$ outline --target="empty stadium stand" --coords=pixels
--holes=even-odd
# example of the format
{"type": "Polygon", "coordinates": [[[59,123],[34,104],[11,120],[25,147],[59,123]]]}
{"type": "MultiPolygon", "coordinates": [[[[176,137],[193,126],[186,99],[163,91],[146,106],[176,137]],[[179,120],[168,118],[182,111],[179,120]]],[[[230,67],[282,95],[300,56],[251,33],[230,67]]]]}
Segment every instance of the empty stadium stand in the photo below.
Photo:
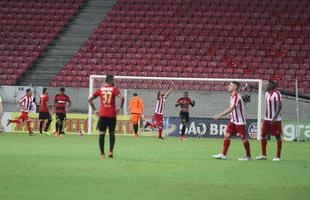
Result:
{"type": "Polygon", "coordinates": [[[48,45],[52,43],[53,40],[61,30],[69,21],[83,3],[84,0],[55,0],[29,1],[7,0],[0,0],[0,85],[15,85],[22,75],[41,55],[48,45]]]}

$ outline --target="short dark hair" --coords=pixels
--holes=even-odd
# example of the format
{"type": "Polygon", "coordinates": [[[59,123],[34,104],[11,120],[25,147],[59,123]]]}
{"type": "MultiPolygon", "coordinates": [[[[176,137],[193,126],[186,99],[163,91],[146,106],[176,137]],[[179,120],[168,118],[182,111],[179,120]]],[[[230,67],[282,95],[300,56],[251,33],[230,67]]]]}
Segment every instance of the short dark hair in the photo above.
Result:
{"type": "Polygon", "coordinates": [[[273,80],[269,80],[268,83],[269,84],[273,87],[271,88],[274,89],[277,85],[277,83],[273,80]]]}
{"type": "Polygon", "coordinates": [[[114,76],[112,75],[107,75],[105,81],[107,83],[111,84],[112,85],[114,81],[114,76]]]}
{"type": "Polygon", "coordinates": [[[133,96],[138,96],[138,94],[136,93],[134,93],[133,96]]]}
{"type": "Polygon", "coordinates": [[[236,81],[232,81],[233,84],[237,86],[237,89],[239,89],[240,85],[240,83],[236,81]]]}
{"type": "Polygon", "coordinates": [[[65,88],[60,88],[60,92],[65,92],[65,88]]]}
{"type": "Polygon", "coordinates": [[[26,88],[26,93],[27,93],[32,90],[29,88],[27,90],[26,88]]]}
{"type": "Polygon", "coordinates": [[[43,88],[43,93],[44,95],[47,91],[47,88],[43,88]]]}

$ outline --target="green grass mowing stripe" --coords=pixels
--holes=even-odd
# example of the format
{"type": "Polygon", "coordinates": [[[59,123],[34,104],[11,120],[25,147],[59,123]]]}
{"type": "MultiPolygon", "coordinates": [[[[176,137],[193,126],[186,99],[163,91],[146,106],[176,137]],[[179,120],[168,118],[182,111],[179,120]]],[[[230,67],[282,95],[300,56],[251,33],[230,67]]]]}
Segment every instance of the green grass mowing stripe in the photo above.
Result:
{"type": "MultiPolygon", "coordinates": [[[[270,161],[275,152],[275,142],[271,141],[268,145],[269,161],[238,162],[236,159],[244,154],[242,143],[238,140],[233,140],[229,152],[229,161],[212,160],[211,155],[221,151],[223,139],[197,139],[191,138],[184,143],[175,138],[168,138],[162,142],[158,141],[155,137],[117,137],[115,159],[100,160],[98,155],[97,136],[66,136],[59,138],[44,136],[30,136],[19,134],[2,134],[0,138],[0,199],[30,199],[41,198],[46,200],[53,199],[142,199],[233,199],[309,199],[310,194],[309,181],[310,154],[309,143],[292,143],[284,142],[283,161],[276,163],[270,161]]],[[[260,147],[259,142],[251,141],[252,152],[253,156],[258,155],[260,147]]],[[[108,148],[108,136],[106,142],[108,148]]]]}

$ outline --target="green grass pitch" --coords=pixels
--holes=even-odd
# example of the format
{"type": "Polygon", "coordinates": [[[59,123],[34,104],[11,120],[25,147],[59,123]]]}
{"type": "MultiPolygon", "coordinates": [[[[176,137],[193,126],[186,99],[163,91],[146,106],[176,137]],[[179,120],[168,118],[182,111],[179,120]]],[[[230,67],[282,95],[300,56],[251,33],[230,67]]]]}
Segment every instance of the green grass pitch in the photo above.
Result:
{"type": "MultiPolygon", "coordinates": [[[[293,143],[283,142],[283,162],[272,162],[271,159],[275,152],[275,141],[268,142],[269,161],[256,161],[242,162],[235,160],[244,154],[243,146],[239,140],[233,140],[229,152],[229,160],[224,161],[211,159],[211,155],[220,152],[222,145],[222,139],[190,139],[184,143],[175,138],[168,138],[162,142],[158,141],[155,137],[143,137],[137,138],[121,136],[117,137],[115,152],[115,158],[103,160],[99,159],[97,143],[97,136],[65,136],[61,139],[50,136],[37,136],[30,137],[25,134],[0,134],[0,200],[33,200],[37,199],[48,200],[96,200],[100,199],[115,200],[175,200],[194,199],[238,200],[243,199],[256,200],[293,200],[310,200],[310,143],[293,143]]],[[[260,147],[259,142],[251,141],[252,152],[253,156],[258,155],[260,147]]],[[[106,145],[109,138],[106,137],[106,145]]]]}

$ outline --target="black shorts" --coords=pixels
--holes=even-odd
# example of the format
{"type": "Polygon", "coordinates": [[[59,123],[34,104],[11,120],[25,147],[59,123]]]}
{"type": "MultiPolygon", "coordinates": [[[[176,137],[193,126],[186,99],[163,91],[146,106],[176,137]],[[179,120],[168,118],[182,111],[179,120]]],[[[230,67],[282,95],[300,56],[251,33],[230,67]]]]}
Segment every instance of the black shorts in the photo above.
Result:
{"type": "Polygon", "coordinates": [[[56,113],[56,120],[61,120],[62,121],[66,119],[66,113],[56,113]]]}
{"type": "Polygon", "coordinates": [[[99,119],[97,125],[97,129],[99,129],[99,131],[104,132],[105,132],[107,128],[109,129],[109,133],[113,133],[115,132],[116,124],[116,117],[112,118],[108,117],[99,117],[99,119]]]}
{"type": "Polygon", "coordinates": [[[184,112],[180,111],[180,118],[182,123],[189,123],[189,112],[184,112]]]}
{"type": "Polygon", "coordinates": [[[39,112],[39,120],[47,120],[45,119],[50,120],[52,118],[49,112],[39,112]]]}

